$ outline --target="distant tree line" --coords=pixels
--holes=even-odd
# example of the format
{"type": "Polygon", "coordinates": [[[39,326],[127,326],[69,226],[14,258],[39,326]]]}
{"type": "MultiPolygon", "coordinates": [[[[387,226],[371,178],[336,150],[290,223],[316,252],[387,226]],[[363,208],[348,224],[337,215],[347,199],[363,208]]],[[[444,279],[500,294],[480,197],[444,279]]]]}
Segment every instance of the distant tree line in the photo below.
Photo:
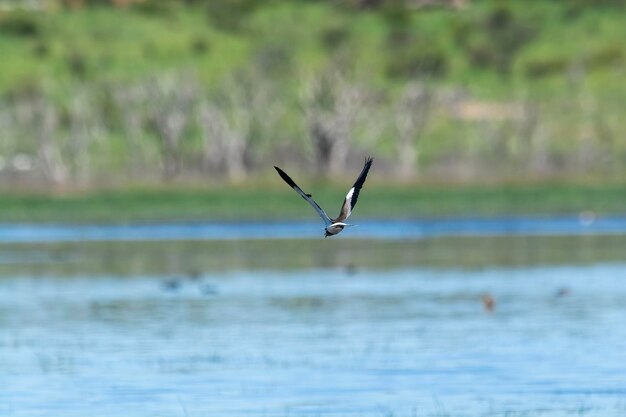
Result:
{"type": "Polygon", "coordinates": [[[541,106],[528,100],[505,102],[482,102],[459,90],[435,88],[417,80],[408,82],[394,94],[378,91],[333,69],[306,80],[294,101],[282,96],[276,85],[252,76],[229,79],[218,89],[203,88],[191,72],[179,72],[155,77],[133,84],[77,85],[66,95],[70,99],[60,103],[53,94],[35,93],[0,100],[0,180],[6,184],[24,183],[66,186],[185,180],[238,181],[258,175],[274,164],[309,166],[306,171],[326,175],[342,175],[353,170],[367,153],[378,155],[380,173],[403,180],[426,179],[450,180],[504,177],[542,178],[567,175],[585,176],[592,172],[608,175],[624,172],[621,156],[626,151],[619,138],[618,126],[609,118],[604,118],[601,104],[581,91],[577,102],[563,103],[571,114],[571,127],[552,119],[541,106]]]}

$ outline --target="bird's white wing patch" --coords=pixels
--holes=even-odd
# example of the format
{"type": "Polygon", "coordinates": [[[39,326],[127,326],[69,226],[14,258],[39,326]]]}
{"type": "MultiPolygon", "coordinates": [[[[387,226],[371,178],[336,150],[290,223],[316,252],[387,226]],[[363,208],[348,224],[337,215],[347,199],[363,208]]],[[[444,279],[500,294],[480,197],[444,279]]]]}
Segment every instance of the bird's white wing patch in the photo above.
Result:
{"type": "Polygon", "coordinates": [[[351,200],[352,196],[354,192],[354,187],[350,189],[346,196],[346,200],[351,200]]]}
{"type": "Polygon", "coordinates": [[[373,161],[372,158],[366,158],[364,166],[359,176],[352,187],[347,194],[341,209],[340,215],[334,220],[339,221],[346,220],[350,215],[352,210],[355,206],[359,196],[360,191],[363,186],[368,173],[373,161]]]}
{"type": "Polygon", "coordinates": [[[342,208],[340,216],[341,218],[346,219],[350,216],[352,209],[352,205],[351,203],[354,191],[354,187],[350,189],[345,198],[343,207],[342,208]]]}

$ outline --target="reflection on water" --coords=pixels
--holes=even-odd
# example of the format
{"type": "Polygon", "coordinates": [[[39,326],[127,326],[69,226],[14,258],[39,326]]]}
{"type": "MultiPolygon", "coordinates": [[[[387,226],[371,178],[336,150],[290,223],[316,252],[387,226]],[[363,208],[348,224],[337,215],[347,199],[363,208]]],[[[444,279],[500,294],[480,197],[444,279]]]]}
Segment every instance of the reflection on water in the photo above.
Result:
{"type": "Polygon", "coordinates": [[[0,244],[0,277],[15,274],[72,276],[91,275],[165,275],[170,274],[193,276],[206,272],[234,270],[269,269],[346,268],[352,270],[363,268],[449,267],[480,268],[499,266],[509,266],[581,264],[624,261],[626,250],[626,235],[584,235],[563,237],[553,236],[487,237],[452,237],[417,240],[380,240],[334,239],[292,240],[174,241],[155,241],[79,242],[32,244],[0,244]]]}
{"type": "Polygon", "coordinates": [[[0,416],[369,416],[624,416],[626,410],[626,264],[618,262],[626,249],[625,237],[589,237],[577,238],[526,238],[456,239],[415,242],[322,241],[118,243],[0,246],[0,416]],[[486,293],[494,299],[493,311],[487,311],[482,303],[486,293]]]}

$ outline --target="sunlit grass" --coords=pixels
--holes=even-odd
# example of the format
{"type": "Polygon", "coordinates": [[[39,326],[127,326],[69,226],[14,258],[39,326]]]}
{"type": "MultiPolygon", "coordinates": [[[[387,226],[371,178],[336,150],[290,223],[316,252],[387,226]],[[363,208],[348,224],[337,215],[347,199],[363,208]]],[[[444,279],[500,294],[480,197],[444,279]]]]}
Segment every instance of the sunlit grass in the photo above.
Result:
{"type": "MultiPolygon", "coordinates": [[[[36,28],[35,33],[27,35],[3,34],[0,40],[3,62],[0,72],[0,91],[13,90],[18,76],[28,80],[38,80],[42,77],[59,80],[77,78],[92,79],[137,77],[162,70],[192,66],[202,70],[205,81],[216,82],[220,77],[254,63],[255,56],[265,47],[282,43],[294,65],[285,75],[297,75],[326,65],[344,52],[358,73],[365,64],[370,68],[368,78],[382,76],[387,64],[398,59],[388,47],[390,31],[393,25],[383,11],[353,13],[330,3],[279,3],[259,7],[245,19],[245,23],[239,30],[225,31],[216,26],[202,7],[174,8],[168,11],[146,13],[134,10],[97,7],[21,17],[36,28]],[[327,32],[334,29],[345,31],[346,48],[325,47],[322,40],[327,32]],[[79,56],[87,65],[86,74],[73,74],[72,66],[67,61],[72,54],[79,56]]],[[[458,28],[467,23],[473,29],[470,34],[475,35],[480,31],[479,24],[499,7],[491,2],[478,2],[462,13],[447,9],[436,9],[412,14],[405,31],[416,39],[427,39],[447,63],[447,71],[440,75],[443,84],[463,84],[466,88],[492,96],[511,95],[511,81],[529,87],[542,80],[525,78],[525,68],[529,60],[549,60],[559,56],[567,63],[587,59],[598,51],[613,51],[615,59],[600,63],[602,68],[592,66],[585,76],[599,82],[606,77],[612,78],[612,67],[623,68],[625,49],[621,41],[626,33],[620,9],[589,8],[579,14],[568,13],[569,6],[541,0],[532,6],[510,3],[504,9],[509,10],[515,20],[533,28],[533,38],[514,57],[512,79],[494,73],[491,68],[472,65],[467,51],[459,40],[458,28]]],[[[557,78],[566,78],[560,72],[557,78]]]]}

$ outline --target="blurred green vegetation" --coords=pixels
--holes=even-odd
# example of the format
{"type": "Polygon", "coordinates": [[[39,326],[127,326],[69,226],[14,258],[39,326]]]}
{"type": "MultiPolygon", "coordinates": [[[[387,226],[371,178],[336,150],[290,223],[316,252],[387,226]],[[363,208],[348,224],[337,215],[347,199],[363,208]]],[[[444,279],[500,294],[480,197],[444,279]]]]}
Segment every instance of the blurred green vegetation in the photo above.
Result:
{"type": "Polygon", "coordinates": [[[81,8],[47,7],[44,0],[40,11],[21,10],[17,1],[14,10],[0,11],[0,49],[3,59],[0,68],[0,91],[11,94],[47,87],[51,84],[75,83],[76,78],[91,81],[130,80],[169,70],[195,68],[203,83],[216,84],[232,73],[251,68],[287,83],[297,82],[302,73],[313,72],[335,64],[389,88],[417,76],[433,78],[449,85],[462,85],[483,96],[508,97],[512,89],[529,88],[559,90],[571,82],[567,71],[584,71],[584,81],[594,88],[613,84],[623,70],[625,29],[622,23],[626,12],[623,0],[557,2],[546,0],[529,2],[477,0],[461,2],[465,7],[443,7],[450,2],[441,0],[442,7],[416,7],[421,1],[294,1],[290,2],[241,0],[182,1],[172,0],[116,1],[79,1],[81,8]],[[128,7],[112,7],[128,3],[128,7]]]}
{"type": "MultiPolygon", "coordinates": [[[[232,187],[220,186],[205,188],[183,186],[175,188],[138,187],[60,194],[3,192],[0,196],[0,222],[104,222],[123,223],[130,222],[232,220],[256,219],[262,220],[305,219],[316,220],[318,215],[290,188],[278,181],[273,184],[262,183],[255,187],[249,185],[232,187]]],[[[626,212],[626,184],[512,184],[488,185],[421,185],[417,187],[405,184],[389,186],[374,182],[364,187],[354,214],[359,218],[415,218],[419,217],[557,214],[578,214],[584,212],[602,215],[626,212]]],[[[311,185],[301,184],[331,216],[337,215],[346,192],[347,186],[341,188],[332,183],[324,182],[311,185]]]]}
{"type": "Polygon", "coordinates": [[[626,85],[623,81],[626,68],[626,2],[620,0],[526,1],[467,0],[463,1],[342,0],[338,1],[170,0],[116,1],[98,0],[40,1],[41,11],[5,7],[0,13],[0,182],[11,188],[47,184],[58,188],[123,186],[132,183],[244,181],[267,173],[267,168],[277,164],[300,171],[299,178],[315,172],[349,178],[366,153],[376,155],[377,174],[401,183],[428,182],[477,183],[597,181],[620,182],[626,172],[626,143],[622,134],[626,127],[626,85]]]}

